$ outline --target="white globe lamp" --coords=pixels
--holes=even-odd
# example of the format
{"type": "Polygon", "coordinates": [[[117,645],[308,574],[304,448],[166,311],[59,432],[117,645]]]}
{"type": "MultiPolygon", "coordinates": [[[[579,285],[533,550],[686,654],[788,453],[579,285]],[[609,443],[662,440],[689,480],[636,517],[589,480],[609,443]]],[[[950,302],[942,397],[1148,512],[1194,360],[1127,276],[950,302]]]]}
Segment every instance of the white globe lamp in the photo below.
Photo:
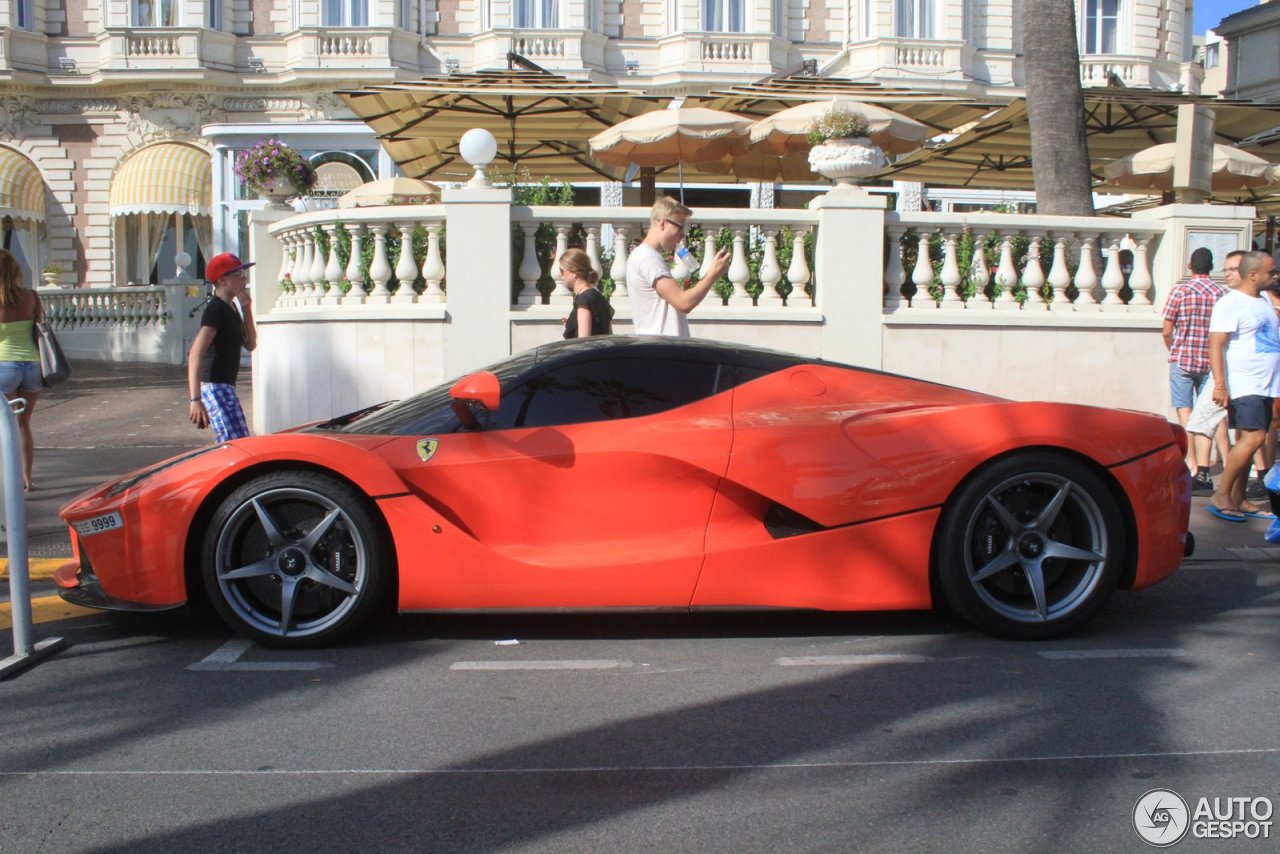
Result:
{"type": "Polygon", "coordinates": [[[174,256],[175,270],[176,277],[180,279],[188,277],[188,268],[192,262],[190,254],[184,251],[180,251],[174,256]]]}
{"type": "Polygon", "coordinates": [[[459,151],[468,164],[474,167],[475,173],[467,185],[473,187],[488,187],[489,183],[483,171],[493,160],[497,152],[497,142],[493,134],[483,128],[474,128],[464,133],[459,142],[459,151]]]}

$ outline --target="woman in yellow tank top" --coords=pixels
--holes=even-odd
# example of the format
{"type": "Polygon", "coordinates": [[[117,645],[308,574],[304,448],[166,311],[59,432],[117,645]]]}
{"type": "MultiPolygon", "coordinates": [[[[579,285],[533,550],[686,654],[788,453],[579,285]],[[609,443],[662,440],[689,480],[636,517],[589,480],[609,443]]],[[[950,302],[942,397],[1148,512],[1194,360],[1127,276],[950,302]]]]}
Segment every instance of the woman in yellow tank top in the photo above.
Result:
{"type": "Polygon", "coordinates": [[[0,249],[0,391],[9,399],[26,398],[26,410],[17,416],[22,453],[24,490],[33,489],[32,474],[34,451],[34,439],[31,427],[31,417],[43,386],[38,354],[33,337],[32,327],[34,320],[43,319],[43,309],[37,294],[23,286],[21,270],[15,257],[6,250],[0,249]]]}

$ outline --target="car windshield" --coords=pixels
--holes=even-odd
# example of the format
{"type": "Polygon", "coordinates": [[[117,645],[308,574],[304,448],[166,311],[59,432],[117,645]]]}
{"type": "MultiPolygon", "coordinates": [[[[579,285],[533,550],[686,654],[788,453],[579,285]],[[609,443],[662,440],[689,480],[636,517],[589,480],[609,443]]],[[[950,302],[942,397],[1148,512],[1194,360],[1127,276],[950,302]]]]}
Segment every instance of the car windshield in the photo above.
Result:
{"type": "MultiPolygon", "coordinates": [[[[459,378],[455,378],[418,395],[377,408],[360,417],[360,413],[355,413],[357,417],[340,416],[319,427],[347,433],[402,435],[454,432],[462,426],[453,411],[450,390],[459,378]]],[[[514,379],[525,374],[538,360],[538,349],[532,349],[484,369],[496,374],[504,392],[509,389],[514,379]]]]}

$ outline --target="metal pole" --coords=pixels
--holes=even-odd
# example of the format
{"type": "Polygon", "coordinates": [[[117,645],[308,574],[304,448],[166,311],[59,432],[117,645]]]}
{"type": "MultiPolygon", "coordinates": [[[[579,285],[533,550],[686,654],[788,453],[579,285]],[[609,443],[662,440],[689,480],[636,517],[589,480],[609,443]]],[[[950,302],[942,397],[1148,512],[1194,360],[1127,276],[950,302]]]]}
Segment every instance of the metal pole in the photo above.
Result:
{"type": "Polygon", "coordinates": [[[8,532],[8,562],[10,601],[13,624],[14,654],[0,662],[0,679],[4,679],[30,666],[43,657],[66,646],[62,638],[54,638],[32,645],[32,614],[31,610],[25,498],[22,487],[22,465],[19,434],[14,408],[19,412],[25,411],[26,399],[20,399],[0,407],[0,469],[4,477],[2,494],[6,512],[8,532]]]}

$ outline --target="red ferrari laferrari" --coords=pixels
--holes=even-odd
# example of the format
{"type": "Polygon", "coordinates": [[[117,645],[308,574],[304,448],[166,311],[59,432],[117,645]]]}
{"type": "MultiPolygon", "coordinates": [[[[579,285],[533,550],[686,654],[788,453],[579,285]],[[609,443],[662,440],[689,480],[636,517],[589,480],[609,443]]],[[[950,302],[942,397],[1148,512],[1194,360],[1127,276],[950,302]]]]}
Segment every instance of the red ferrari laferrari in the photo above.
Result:
{"type": "Polygon", "coordinates": [[[388,596],[401,611],[786,608],[837,610],[923,609],[944,603],[980,628],[1005,637],[1045,638],[1071,631],[1100,609],[1114,588],[1144,588],[1170,575],[1191,548],[1185,433],[1159,416],[1055,403],[1020,403],[912,379],[744,346],[693,340],[617,336],[548,344],[420,395],[286,432],[205,447],[123,477],[78,497],[60,511],[72,529],[76,560],[57,573],[64,599],[77,604],[137,611],[174,608],[203,595],[234,629],[266,644],[300,647],[332,642],[363,623],[388,596]]]}

